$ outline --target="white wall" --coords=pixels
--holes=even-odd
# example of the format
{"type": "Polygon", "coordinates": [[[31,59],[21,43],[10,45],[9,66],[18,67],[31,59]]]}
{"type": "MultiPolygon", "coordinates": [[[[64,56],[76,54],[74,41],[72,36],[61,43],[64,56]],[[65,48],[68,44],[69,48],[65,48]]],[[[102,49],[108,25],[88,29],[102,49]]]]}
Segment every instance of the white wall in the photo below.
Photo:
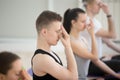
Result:
{"type": "Polygon", "coordinates": [[[77,0],[0,0],[0,38],[5,38],[3,37],[12,38],[10,37],[15,38],[34,38],[36,36],[35,25],[35,21],[37,17],[43,10],[50,9],[59,13],[62,15],[65,10],[70,7],[74,7],[76,6],[77,8],[76,2],[77,4],[77,0]]]}
{"type": "Polygon", "coordinates": [[[66,9],[71,8],[78,7],[78,0],[54,0],[54,10],[59,13],[63,16],[63,15],[66,10],[66,9]]]}
{"type": "Polygon", "coordinates": [[[35,37],[36,33],[35,35],[35,20],[39,13],[44,10],[47,9],[47,5],[46,7],[47,0],[0,0],[0,37],[8,37],[23,38],[35,37]]]}
{"type": "MultiPolygon", "coordinates": [[[[78,7],[78,5],[82,5],[80,3],[81,0],[0,0],[0,38],[5,38],[3,37],[12,38],[34,38],[36,37],[35,22],[36,19],[39,14],[44,10],[49,9],[59,13],[63,16],[64,11],[69,8],[78,7]]],[[[118,36],[119,41],[120,39],[120,8],[119,10],[120,4],[120,0],[103,0],[108,3],[109,6],[115,22],[116,29],[118,36]]],[[[105,20],[105,15],[101,12],[99,16],[98,17],[105,27],[106,28],[107,28],[106,19],[105,20]]]]}

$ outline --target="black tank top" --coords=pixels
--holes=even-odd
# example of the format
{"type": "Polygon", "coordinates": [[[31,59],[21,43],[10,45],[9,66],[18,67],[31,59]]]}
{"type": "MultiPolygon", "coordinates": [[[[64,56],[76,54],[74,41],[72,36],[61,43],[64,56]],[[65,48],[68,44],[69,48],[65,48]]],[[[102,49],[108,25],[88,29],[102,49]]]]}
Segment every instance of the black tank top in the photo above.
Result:
{"type": "MultiPolygon", "coordinates": [[[[38,76],[34,74],[34,72],[33,72],[33,80],[58,80],[49,74],[47,74],[43,76],[38,76]]],[[[63,65],[59,57],[53,52],[58,57],[59,61],[52,55],[51,54],[41,49],[38,49],[35,52],[33,56],[32,59],[36,54],[46,54],[52,57],[56,62],[63,66],[63,65]],[[59,61],[60,61],[60,62],[59,61]]]]}

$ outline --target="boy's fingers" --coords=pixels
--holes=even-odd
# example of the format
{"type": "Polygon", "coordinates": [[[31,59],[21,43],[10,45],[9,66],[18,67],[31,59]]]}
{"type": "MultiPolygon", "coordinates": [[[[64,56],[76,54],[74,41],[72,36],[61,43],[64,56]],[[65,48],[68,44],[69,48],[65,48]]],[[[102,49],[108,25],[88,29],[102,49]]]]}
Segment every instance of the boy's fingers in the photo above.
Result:
{"type": "Polygon", "coordinates": [[[68,34],[67,33],[63,26],[62,25],[62,30],[64,34],[68,34]]]}

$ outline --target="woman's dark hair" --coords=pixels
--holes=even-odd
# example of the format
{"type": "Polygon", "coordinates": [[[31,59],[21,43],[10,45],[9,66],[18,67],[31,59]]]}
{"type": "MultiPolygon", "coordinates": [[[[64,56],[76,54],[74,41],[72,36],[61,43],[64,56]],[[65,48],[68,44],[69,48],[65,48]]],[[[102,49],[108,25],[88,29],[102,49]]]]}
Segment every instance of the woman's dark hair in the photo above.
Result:
{"type": "Polygon", "coordinates": [[[70,33],[71,29],[71,24],[72,26],[71,21],[73,20],[77,20],[79,14],[81,13],[85,13],[85,11],[79,8],[75,8],[71,9],[67,9],[64,14],[64,16],[63,25],[68,34],[70,33]]]}
{"type": "Polygon", "coordinates": [[[6,75],[4,74],[8,74],[7,73],[12,67],[12,63],[17,60],[21,58],[15,54],[11,52],[3,51],[4,52],[0,52],[0,73],[6,75]]]}

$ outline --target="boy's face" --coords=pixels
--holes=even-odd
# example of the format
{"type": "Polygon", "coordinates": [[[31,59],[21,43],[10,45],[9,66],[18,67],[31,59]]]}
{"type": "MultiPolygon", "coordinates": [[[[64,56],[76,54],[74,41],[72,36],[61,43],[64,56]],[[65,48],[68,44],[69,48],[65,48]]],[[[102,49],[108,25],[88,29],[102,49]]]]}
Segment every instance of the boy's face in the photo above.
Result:
{"type": "Polygon", "coordinates": [[[51,45],[56,45],[59,39],[59,35],[60,36],[62,32],[61,28],[62,24],[60,21],[55,21],[50,24],[48,29],[47,30],[47,38],[46,36],[48,44],[51,45]]]}

